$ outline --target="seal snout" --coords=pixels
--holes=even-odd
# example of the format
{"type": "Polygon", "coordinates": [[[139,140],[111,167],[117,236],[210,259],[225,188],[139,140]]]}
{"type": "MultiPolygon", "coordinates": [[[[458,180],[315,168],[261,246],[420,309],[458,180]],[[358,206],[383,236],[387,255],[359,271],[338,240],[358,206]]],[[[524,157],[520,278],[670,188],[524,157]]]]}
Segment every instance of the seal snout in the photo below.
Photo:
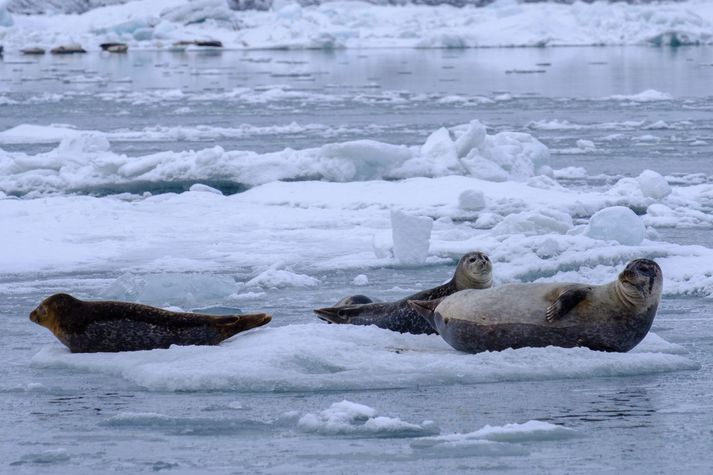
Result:
{"type": "Polygon", "coordinates": [[[37,324],[41,324],[41,320],[44,315],[46,315],[46,311],[44,307],[44,305],[40,305],[32,311],[29,315],[29,319],[33,322],[37,324]]]}
{"type": "Polygon", "coordinates": [[[314,309],[313,311],[317,314],[319,318],[330,323],[348,323],[348,315],[345,307],[328,307],[326,308],[314,309]]]}

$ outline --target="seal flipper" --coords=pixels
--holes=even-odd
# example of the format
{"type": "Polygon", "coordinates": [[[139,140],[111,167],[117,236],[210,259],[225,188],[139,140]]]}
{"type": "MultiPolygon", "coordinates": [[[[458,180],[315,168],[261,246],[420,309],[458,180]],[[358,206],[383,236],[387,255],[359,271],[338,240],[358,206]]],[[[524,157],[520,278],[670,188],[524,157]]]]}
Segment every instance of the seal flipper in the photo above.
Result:
{"type": "Polygon", "coordinates": [[[563,290],[546,310],[546,319],[548,322],[552,322],[565,316],[569,312],[578,304],[588,296],[591,290],[591,287],[574,287],[563,290]]]}
{"type": "Polygon", "coordinates": [[[435,321],[435,311],[437,307],[444,298],[438,298],[440,299],[426,300],[408,300],[408,304],[422,317],[426,320],[436,333],[439,333],[435,321]]]}

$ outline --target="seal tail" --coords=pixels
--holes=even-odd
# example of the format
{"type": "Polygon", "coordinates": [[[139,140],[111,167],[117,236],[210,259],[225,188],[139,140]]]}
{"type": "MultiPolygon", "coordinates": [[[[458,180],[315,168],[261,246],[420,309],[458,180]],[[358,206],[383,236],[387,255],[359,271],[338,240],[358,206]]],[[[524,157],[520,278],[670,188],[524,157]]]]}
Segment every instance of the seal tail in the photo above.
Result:
{"type": "Polygon", "coordinates": [[[252,314],[235,315],[234,317],[230,317],[230,321],[218,323],[216,326],[224,339],[229,338],[236,334],[258,327],[265,325],[271,321],[271,315],[263,313],[258,313],[252,314]]]}
{"type": "Polygon", "coordinates": [[[435,322],[435,308],[439,305],[443,298],[428,300],[408,300],[409,306],[419,314],[423,318],[427,321],[434,331],[438,332],[435,322]]]}

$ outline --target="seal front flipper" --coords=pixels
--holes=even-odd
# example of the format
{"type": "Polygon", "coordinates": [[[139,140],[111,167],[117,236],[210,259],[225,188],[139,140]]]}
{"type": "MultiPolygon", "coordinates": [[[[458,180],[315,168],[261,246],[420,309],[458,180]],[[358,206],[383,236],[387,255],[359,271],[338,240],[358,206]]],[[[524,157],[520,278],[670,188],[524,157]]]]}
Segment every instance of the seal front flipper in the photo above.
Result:
{"type": "Polygon", "coordinates": [[[578,304],[588,296],[591,290],[591,287],[573,287],[562,291],[553,302],[546,310],[546,319],[548,322],[552,322],[565,316],[569,312],[578,304]]]}
{"type": "Polygon", "coordinates": [[[417,312],[420,316],[424,318],[437,334],[438,330],[435,321],[435,310],[444,298],[438,298],[440,299],[426,300],[408,300],[409,306],[417,312]]]}

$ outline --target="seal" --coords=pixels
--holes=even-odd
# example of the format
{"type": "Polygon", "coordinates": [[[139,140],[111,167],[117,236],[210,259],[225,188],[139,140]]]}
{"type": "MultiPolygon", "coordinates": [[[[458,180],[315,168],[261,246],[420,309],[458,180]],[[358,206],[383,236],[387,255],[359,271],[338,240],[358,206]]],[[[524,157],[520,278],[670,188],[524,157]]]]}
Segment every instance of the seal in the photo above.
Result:
{"type": "Polygon", "coordinates": [[[492,264],[486,254],[475,250],[461,257],[451,280],[442,285],[422,291],[397,301],[391,302],[374,302],[368,297],[361,295],[347,297],[338,302],[336,306],[314,310],[318,317],[330,323],[362,325],[375,325],[381,328],[403,333],[424,334],[431,334],[437,332],[408,304],[408,300],[418,300],[425,301],[442,298],[464,289],[484,289],[492,286],[492,264]]]}
{"type": "Polygon", "coordinates": [[[663,278],[660,267],[652,260],[639,259],[630,261],[615,281],[602,285],[589,285],[574,283],[529,283],[504,285],[496,288],[478,291],[464,290],[443,299],[426,301],[409,302],[454,349],[466,352],[498,351],[509,348],[556,346],[565,347],[585,347],[598,351],[625,352],[636,346],[648,332],[654,319],[661,295],[663,278]]]}
{"type": "Polygon", "coordinates": [[[265,313],[227,316],[217,316],[189,313],[180,313],[140,304],[115,301],[83,301],[61,292],[46,298],[29,316],[30,320],[49,329],[72,353],[115,352],[167,348],[171,345],[215,345],[238,333],[267,324],[272,318],[265,313]]]}

